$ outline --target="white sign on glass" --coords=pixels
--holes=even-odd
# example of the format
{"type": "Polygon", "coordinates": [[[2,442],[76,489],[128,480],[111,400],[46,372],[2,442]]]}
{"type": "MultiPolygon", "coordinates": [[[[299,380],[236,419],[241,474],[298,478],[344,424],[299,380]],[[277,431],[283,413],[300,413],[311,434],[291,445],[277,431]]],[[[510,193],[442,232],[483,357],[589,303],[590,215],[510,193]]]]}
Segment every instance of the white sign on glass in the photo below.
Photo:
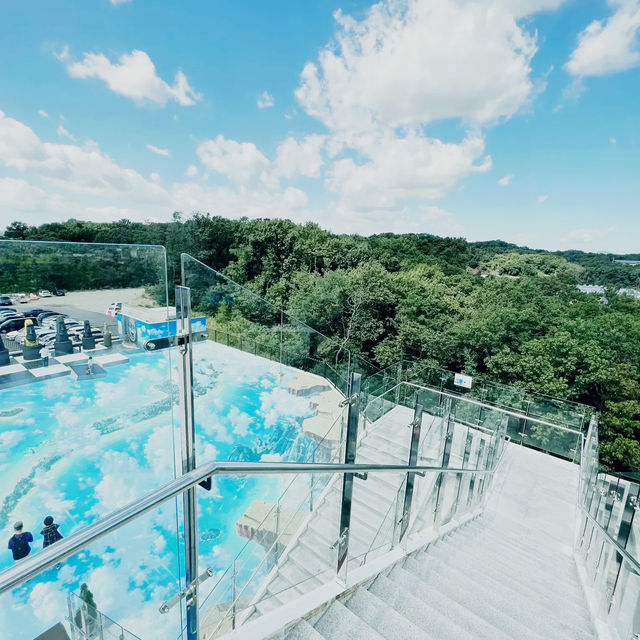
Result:
{"type": "Polygon", "coordinates": [[[456,373],[454,377],[454,385],[470,389],[472,386],[472,377],[460,373],[456,373]]]}

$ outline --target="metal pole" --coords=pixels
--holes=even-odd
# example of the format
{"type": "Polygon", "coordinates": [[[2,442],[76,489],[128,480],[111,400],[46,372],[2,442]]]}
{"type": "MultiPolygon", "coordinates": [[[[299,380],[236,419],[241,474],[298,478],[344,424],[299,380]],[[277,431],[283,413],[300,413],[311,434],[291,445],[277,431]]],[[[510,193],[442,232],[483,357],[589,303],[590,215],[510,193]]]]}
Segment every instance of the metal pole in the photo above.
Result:
{"type": "MultiPolygon", "coordinates": [[[[176,286],[175,291],[178,337],[180,343],[178,360],[179,378],[182,455],[182,474],[188,473],[196,468],[193,381],[193,363],[191,339],[191,310],[190,289],[186,287],[176,286]]],[[[191,595],[186,599],[186,622],[187,640],[198,640],[198,587],[196,582],[198,575],[198,533],[196,488],[191,486],[183,495],[184,536],[185,546],[185,582],[187,587],[195,582],[191,595]]]]}
{"type": "Polygon", "coordinates": [[[232,630],[235,630],[236,622],[236,608],[237,580],[236,565],[236,561],[234,558],[233,563],[232,600],[232,618],[231,622],[232,630]]]}
{"type": "MultiPolygon", "coordinates": [[[[408,465],[412,467],[416,466],[417,462],[422,422],[423,406],[416,402],[414,412],[414,418],[411,424],[412,431],[409,458],[408,465]]],[[[409,527],[412,501],[415,477],[415,473],[408,473],[407,475],[402,515],[402,519],[399,540],[402,541],[409,527]]]]}
{"type": "MultiPolygon", "coordinates": [[[[350,380],[350,388],[351,394],[348,400],[349,404],[348,408],[347,427],[345,447],[345,464],[351,464],[355,463],[359,417],[359,396],[361,388],[361,375],[357,373],[351,373],[350,380]]],[[[343,484],[338,549],[337,572],[339,573],[347,557],[349,541],[350,522],[353,491],[353,474],[348,473],[343,476],[343,484]]]]}

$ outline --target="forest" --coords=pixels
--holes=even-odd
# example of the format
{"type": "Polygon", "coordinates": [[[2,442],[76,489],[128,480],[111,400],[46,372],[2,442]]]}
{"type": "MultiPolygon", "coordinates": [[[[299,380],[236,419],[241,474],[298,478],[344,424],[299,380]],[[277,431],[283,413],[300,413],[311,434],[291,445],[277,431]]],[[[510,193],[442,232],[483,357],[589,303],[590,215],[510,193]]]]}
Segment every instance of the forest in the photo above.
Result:
{"type": "MultiPolygon", "coordinates": [[[[619,471],[640,471],[640,300],[618,293],[618,288],[640,288],[640,267],[614,263],[613,258],[640,259],[640,255],[595,254],[576,251],[552,252],[534,250],[501,241],[469,242],[461,238],[443,238],[427,234],[335,235],[313,224],[298,225],[286,220],[231,220],[205,214],[184,217],[177,212],[170,223],[136,223],[126,220],[110,223],[96,223],[74,220],[37,226],[15,221],[5,230],[3,239],[164,245],[167,249],[169,280],[180,281],[180,253],[187,253],[262,297],[380,368],[403,359],[424,363],[594,406],[601,414],[601,461],[619,471]],[[579,293],[577,284],[594,284],[607,287],[604,295],[579,293]]],[[[106,272],[112,287],[148,284],[153,267],[125,272],[105,259],[93,260],[80,255],[74,268],[58,269],[55,286],[67,289],[89,289],[103,281],[106,272]]],[[[50,285],[0,258],[0,291],[29,290],[50,285]]]]}

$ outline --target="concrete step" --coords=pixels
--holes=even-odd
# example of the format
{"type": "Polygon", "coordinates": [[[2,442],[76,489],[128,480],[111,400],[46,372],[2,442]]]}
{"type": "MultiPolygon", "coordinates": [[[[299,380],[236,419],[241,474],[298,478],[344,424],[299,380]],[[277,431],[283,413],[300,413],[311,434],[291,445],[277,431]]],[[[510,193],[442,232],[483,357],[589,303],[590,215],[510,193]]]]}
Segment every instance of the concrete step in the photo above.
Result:
{"type": "Polygon", "coordinates": [[[458,601],[466,606],[481,607],[495,611],[500,611],[523,626],[544,633],[547,638],[572,638],[572,640],[592,640],[592,637],[587,636],[567,622],[565,618],[552,618],[547,610],[534,601],[516,603],[516,596],[505,586],[495,592],[488,589],[484,580],[480,585],[465,573],[464,568],[449,566],[446,570],[409,557],[403,566],[426,583],[452,597],[457,597],[458,601]]]}
{"type": "MultiPolygon", "coordinates": [[[[443,640],[447,638],[463,640],[476,640],[479,636],[476,627],[472,627],[471,632],[462,626],[458,626],[457,621],[452,619],[443,611],[439,611],[428,603],[416,597],[412,591],[400,586],[392,580],[381,574],[375,580],[368,590],[399,614],[403,616],[417,627],[428,633],[428,637],[432,637],[438,640],[443,640]]],[[[494,640],[509,640],[506,636],[502,637],[494,634],[494,640]]]]}
{"type": "Polygon", "coordinates": [[[350,610],[387,640],[396,640],[400,637],[404,640],[424,640],[433,638],[402,615],[393,609],[381,599],[363,588],[359,588],[346,602],[346,607],[350,610]]]}
{"type": "Polygon", "coordinates": [[[328,640],[384,640],[384,638],[354,613],[338,601],[334,601],[314,626],[315,630],[328,640]]]}
{"type": "Polygon", "coordinates": [[[510,638],[521,640],[549,640],[546,636],[538,633],[533,629],[512,618],[501,610],[480,602],[461,585],[452,584],[450,589],[444,590],[424,581],[420,575],[396,565],[389,574],[389,578],[403,588],[408,590],[420,600],[441,611],[457,622],[465,619],[470,627],[472,625],[478,628],[478,637],[490,640],[494,637],[496,630],[510,638]]]}
{"type": "Polygon", "coordinates": [[[312,627],[309,623],[302,619],[295,627],[286,634],[285,640],[322,640],[323,636],[312,627]]]}

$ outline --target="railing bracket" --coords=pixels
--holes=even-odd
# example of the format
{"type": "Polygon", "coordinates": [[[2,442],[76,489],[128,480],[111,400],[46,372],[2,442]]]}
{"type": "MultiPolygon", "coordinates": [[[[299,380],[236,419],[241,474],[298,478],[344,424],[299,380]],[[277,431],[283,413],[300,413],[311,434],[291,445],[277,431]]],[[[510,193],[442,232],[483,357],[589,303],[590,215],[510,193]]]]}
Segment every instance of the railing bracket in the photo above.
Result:
{"type": "Polygon", "coordinates": [[[168,613],[173,606],[185,598],[189,600],[195,592],[198,586],[209,578],[213,576],[213,568],[209,567],[189,585],[185,588],[181,590],[171,598],[163,603],[159,608],[159,612],[162,614],[168,613]]]}

